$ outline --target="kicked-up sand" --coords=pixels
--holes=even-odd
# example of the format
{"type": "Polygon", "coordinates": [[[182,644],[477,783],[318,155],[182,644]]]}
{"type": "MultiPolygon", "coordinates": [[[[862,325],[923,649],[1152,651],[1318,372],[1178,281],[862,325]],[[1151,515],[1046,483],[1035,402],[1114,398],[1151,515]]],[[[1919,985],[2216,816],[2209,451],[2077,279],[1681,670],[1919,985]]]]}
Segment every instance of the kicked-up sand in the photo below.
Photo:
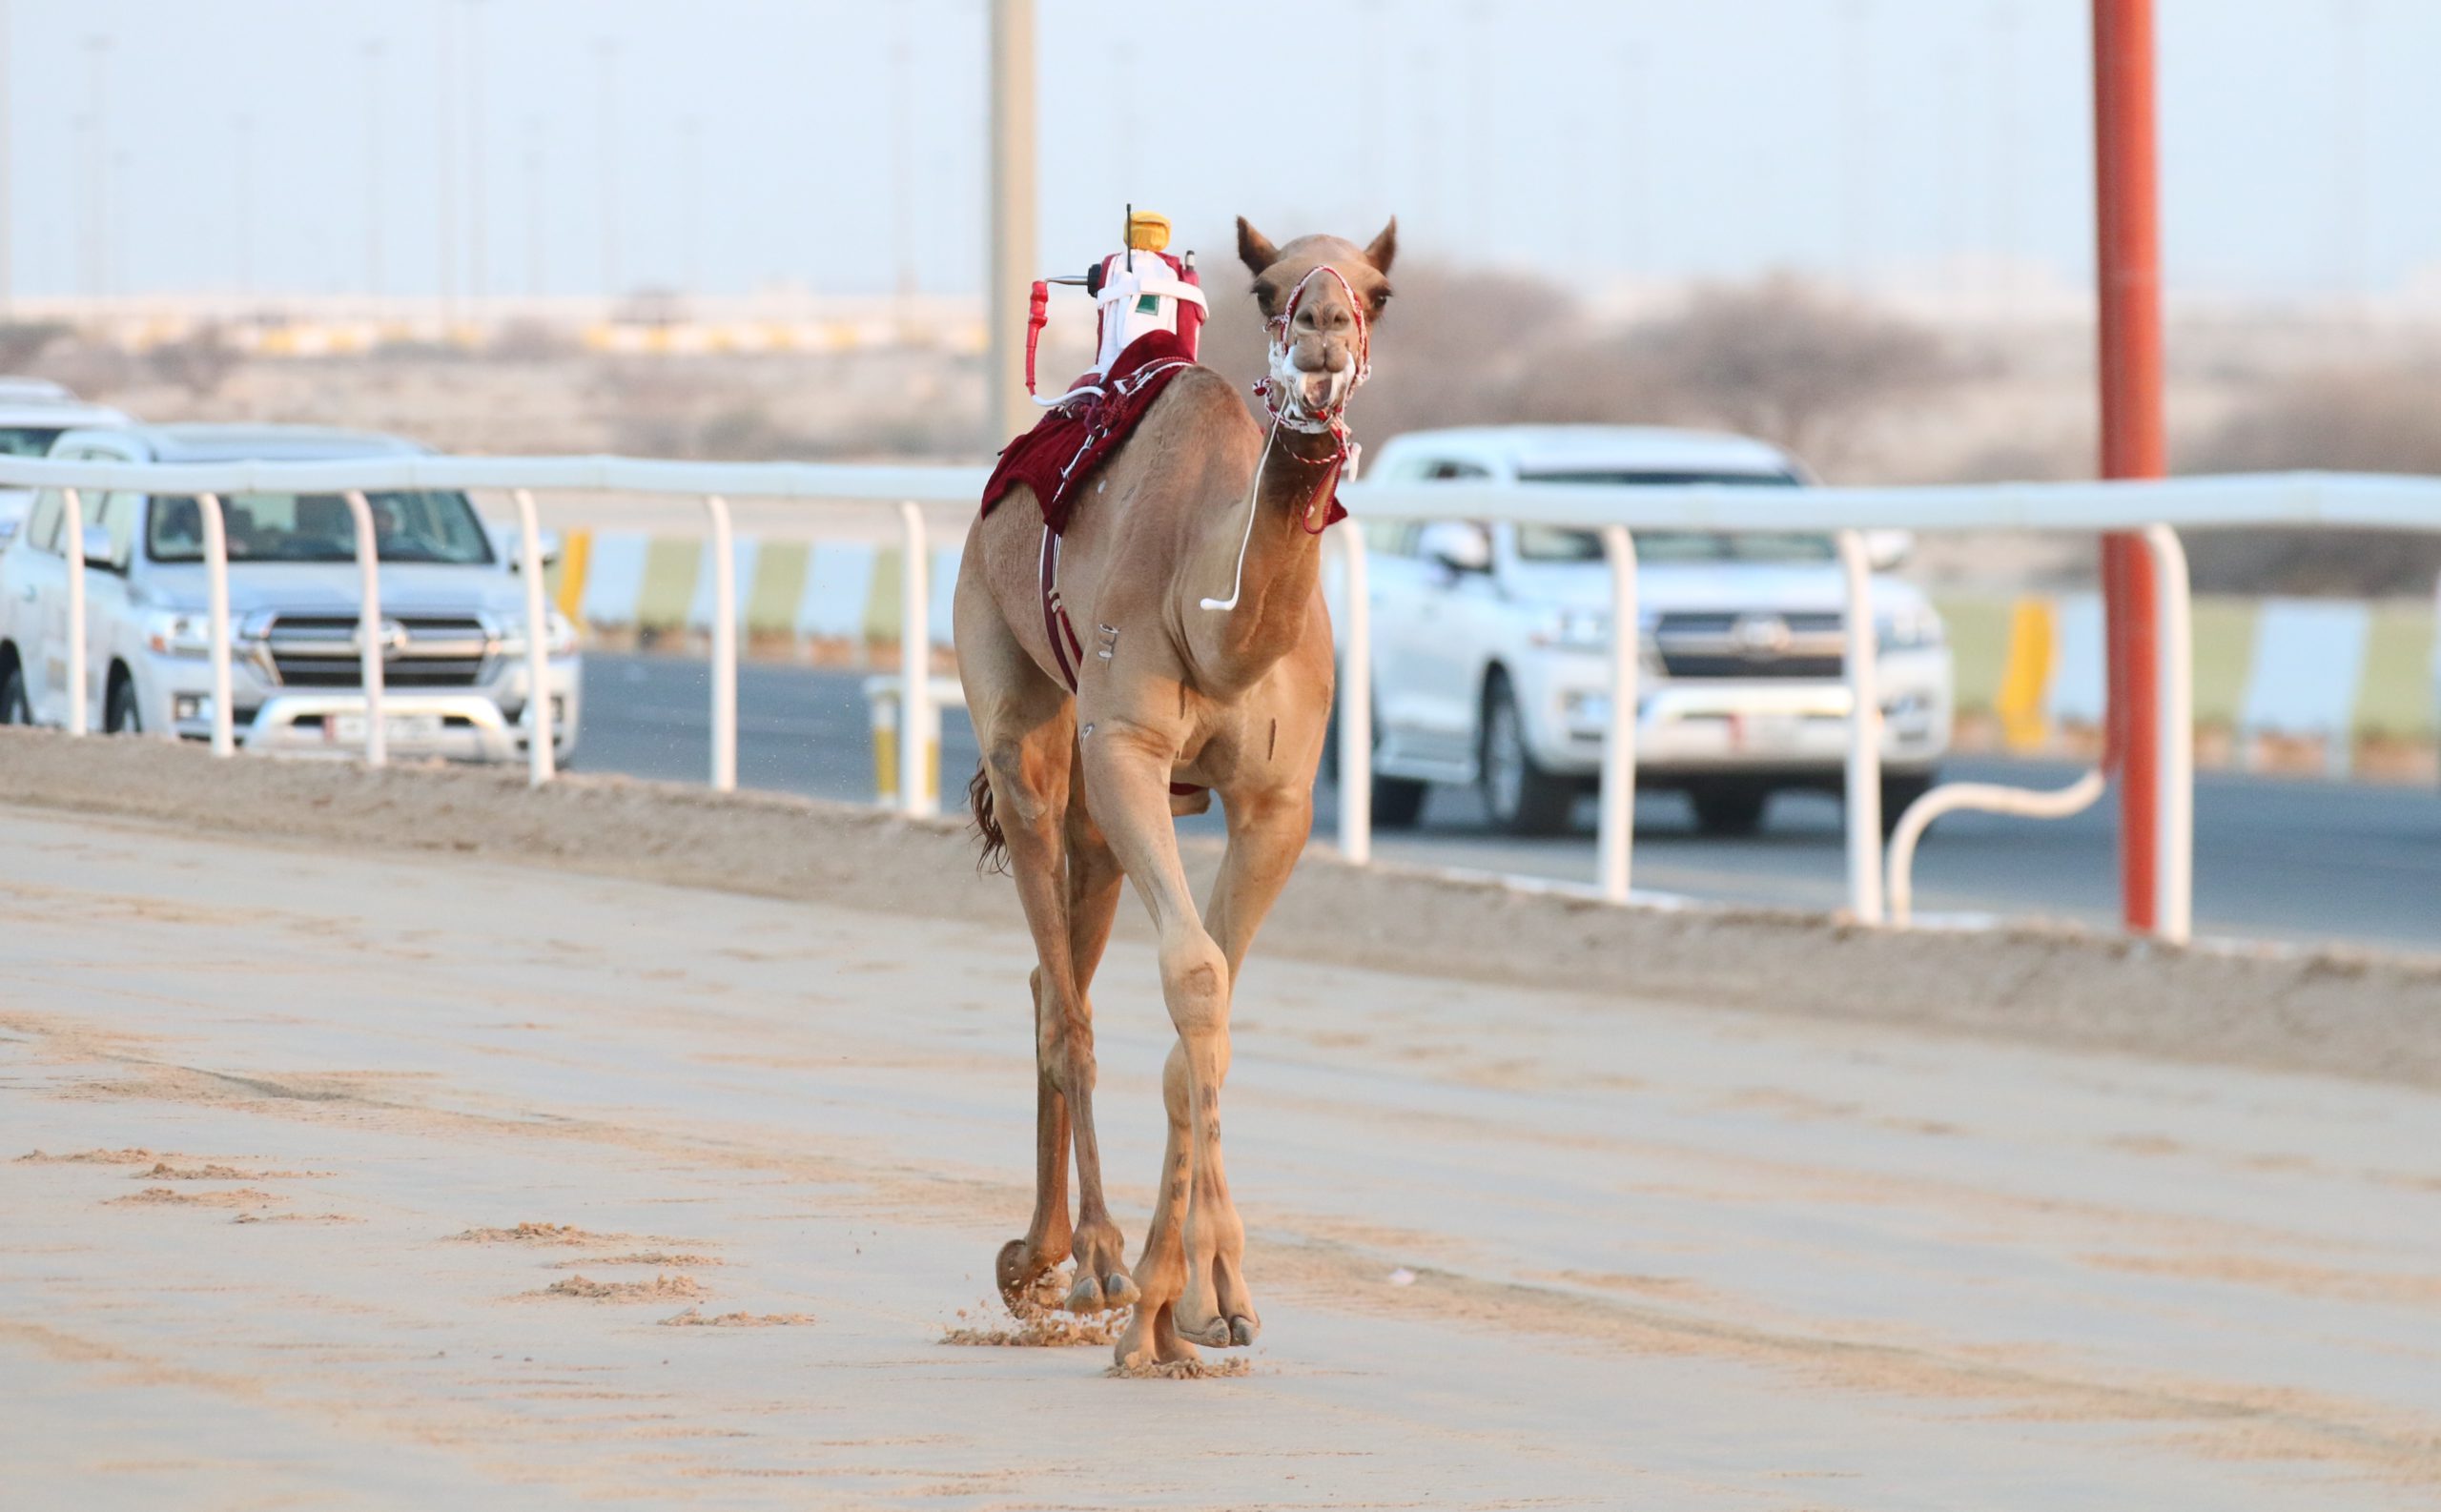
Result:
{"type": "MultiPolygon", "coordinates": [[[[1026,1221],[1034,1154],[1027,942],[1003,912],[971,920],[868,910],[878,891],[785,899],[401,848],[211,834],[124,817],[0,807],[0,1506],[485,1508],[582,1502],[847,1507],[2411,1508],[2441,1499],[2441,1103],[2426,1085],[1707,1005],[1694,998],[1421,974],[1258,950],[1238,992],[1227,1139],[1263,1336],[1199,1379],[1113,1379],[1097,1321],[1025,1330],[991,1297],[993,1256],[1026,1221]]],[[[1169,1038],[1148,950],[1131,927],[1097,981],[1103,1153],[1118,1217],[1139,1242],[1160,1148],[1158,1075],[1169,1038]]]]}

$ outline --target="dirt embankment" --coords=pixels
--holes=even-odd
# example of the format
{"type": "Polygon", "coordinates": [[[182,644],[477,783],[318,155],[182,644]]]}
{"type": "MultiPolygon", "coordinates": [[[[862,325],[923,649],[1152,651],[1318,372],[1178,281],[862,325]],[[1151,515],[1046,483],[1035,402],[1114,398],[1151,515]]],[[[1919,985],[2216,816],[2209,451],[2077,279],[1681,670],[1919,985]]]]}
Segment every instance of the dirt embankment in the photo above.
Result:
{"type": "MultiPolygon", "coordinates": [[[[1762,910],[1626,909],[1383,867],[1349,868],[1320,849],[1308,854],[1262,935],[1267,954],[1464,978],[1608,991],[1774,1014],[1909,1025],[2027,1042],[2441,1088],[2441,964],[2353,952],[2182,950],[2066,930],[1899,934],[1806,914],[1762,910]]],[[[0,801],[164,822],[293,845],[408,848],[871,909],[1016,925],[1018,907],[1006,878],[977,874],[960,819],[917,824],[870,809],[770,794],[717,795],[702,788],[579,775],[531,792],[519,772],[215,760],[194,747],[0,728],[0,801]]],[[[1190,844],[1189,868],[1208,876],[1218,848],[1190,844]]],[[[1127,908],[1121,930],[1140,928],[1140,914],[1127,908]]]]}

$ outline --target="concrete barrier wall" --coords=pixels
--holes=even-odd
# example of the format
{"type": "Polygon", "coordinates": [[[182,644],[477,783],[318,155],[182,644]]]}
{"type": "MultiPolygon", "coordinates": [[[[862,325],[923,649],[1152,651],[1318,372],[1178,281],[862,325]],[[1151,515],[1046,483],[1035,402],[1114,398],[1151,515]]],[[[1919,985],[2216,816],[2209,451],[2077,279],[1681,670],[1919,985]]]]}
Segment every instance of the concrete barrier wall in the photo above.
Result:
{"type": "MultiPolygon", "coordinates": [[[[2437,735],[2433,682],[2435,617],[2427,603],[2205,597],[2194,601],[2197,724],[2246,739],[2285,738],[2331,742],[2339,764],[2355,739],[2427,743],[2437,735]]],[[[2012,746],[2036,749],[2063,733],[2100,725],[2104,703],[2102,609],[2095,594],[1938,597],[1957,654],[1959,712],[1995,719],[2012,746]]],[[[741,535],[734,541],[741,628],[749,635],[859,646],[894,644],[898,636],[899,550],[869,543],[769,540],[741,535]]],[[[609,531],[571,533],[554,588],[563,609],[591,627],[655,632],[708,632],[712,615],[711,562],[702,539],[609,531]]],[[[941,647],[951,643],[951,598],[961,549],[954,543],[933,551],[930,637],[941,647]]]]}

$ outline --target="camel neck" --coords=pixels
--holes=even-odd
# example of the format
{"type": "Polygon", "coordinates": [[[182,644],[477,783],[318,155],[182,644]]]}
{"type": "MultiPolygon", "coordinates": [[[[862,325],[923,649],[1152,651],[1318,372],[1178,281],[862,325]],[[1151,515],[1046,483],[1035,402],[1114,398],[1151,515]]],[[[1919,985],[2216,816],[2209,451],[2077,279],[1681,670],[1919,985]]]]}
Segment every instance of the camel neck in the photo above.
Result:
{"type": "Polygon", "coordinates": [[[1191,611],[1195,658],[1212,693],[1250,684],[1297,644],[1304,629],[1307,607],[1319,575],[1321,537],[1316,530],[1327,516],[1330,493],[1341,471],[1337,439],[1328,434],[1311,435],[1282,427],[1273,439],[1259,480],[1249,480],[1257,491],[1250,535],[1244,514],[1234,510],[1206,533],[1209,545],[1194,577],[1202,582],[1211,562],[1220,563],[1217,579],[1224,586],[1231,581],[1241,541],[1244,541],[1244,564],[1238,603],[1231,611],[1191,611]]]}

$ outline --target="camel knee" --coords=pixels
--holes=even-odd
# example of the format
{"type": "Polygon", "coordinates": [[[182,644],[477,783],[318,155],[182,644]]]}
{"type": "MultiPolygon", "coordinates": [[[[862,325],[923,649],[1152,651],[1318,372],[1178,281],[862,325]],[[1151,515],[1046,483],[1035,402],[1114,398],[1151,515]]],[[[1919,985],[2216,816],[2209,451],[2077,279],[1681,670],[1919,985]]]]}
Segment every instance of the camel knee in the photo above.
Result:
{"type": "Polygon", "coordinates": [[[1200,928],[1173,942],[1165,943],[1159,956],[1165,997],[1174,1024],[1182,1039],[1190,1047],[1225,1032],[1228,1014],[1228,974],[1225,957],[1217,943],[1200,928]]]}
{"type": "Polygon", "coordinates": [[[1021,828],[1032,837],[1047,841],[1054,836],[1062,819],[1067,784],[1063,771],[1056,784],[1051,775],[1028,761],[1026,748],[1019,743],[997,743],[984,753],[983,759],[997,810],[995,817],[1004,828],[1021,828]]]}
{"type": "Polygon", "coordinates": [[[1090,1016],[1080,999],[1074,1003],[1059,1002],[1056,993],[1043,993],[1036,998],[1037,1066],[1055,1088],[1068,1095],[1090,1093],[1097,1082],[1097,1065],[1090,1016]]]}

